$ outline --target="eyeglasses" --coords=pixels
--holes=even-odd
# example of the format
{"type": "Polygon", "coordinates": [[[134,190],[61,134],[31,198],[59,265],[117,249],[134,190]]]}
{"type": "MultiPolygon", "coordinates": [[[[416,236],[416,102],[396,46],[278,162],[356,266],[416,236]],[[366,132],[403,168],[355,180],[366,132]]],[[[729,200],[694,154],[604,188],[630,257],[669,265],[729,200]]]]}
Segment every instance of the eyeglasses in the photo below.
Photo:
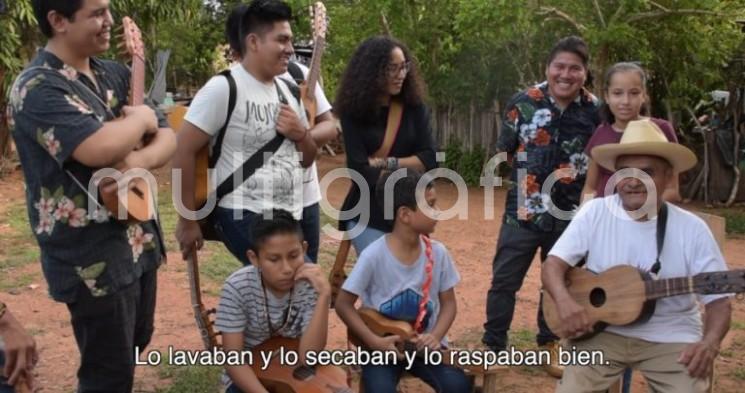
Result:
{"type": "Polygon", "coordinates": [[[394,77],[399,75],[402,70],[405,74],[409,72],[411,68],[411,61],[405,61],[404,63],[398,64],[390,64],[386,65],[385,70],[386,74],[390,77],[394,77]]]}

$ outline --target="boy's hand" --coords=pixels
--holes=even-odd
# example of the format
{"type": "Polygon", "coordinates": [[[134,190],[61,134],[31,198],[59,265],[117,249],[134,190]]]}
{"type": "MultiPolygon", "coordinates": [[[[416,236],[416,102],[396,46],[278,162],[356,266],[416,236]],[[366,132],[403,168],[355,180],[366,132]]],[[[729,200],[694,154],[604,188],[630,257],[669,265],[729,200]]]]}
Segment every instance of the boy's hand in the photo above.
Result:
{"type": "Polygon", "coordinates": [[[371,350],[384,351],[394,351],[399,359],[403,357],[403,353],[400,352],[396,344],[401,341],[400,337],[396,335],[391,335],[393,336],[377,337],[370,345],[371,350]]]}
{"type": "Polygon", "coordinates": [[[321,268],[317,264],[305,263],[295,272],[295,281],[298,281],[302,279],[308,280],[315,290],[322,296],[328,296],[331,292],[329,283],[321,268]]]}
{"type": "Polygon", "coordinates": [[[428,333],[419,335],[411,341],[416,344],[417,350],[422,350],[426,347],[433,351],[441,349],[441,344],[439,339],[433,335],[428,333]]]}

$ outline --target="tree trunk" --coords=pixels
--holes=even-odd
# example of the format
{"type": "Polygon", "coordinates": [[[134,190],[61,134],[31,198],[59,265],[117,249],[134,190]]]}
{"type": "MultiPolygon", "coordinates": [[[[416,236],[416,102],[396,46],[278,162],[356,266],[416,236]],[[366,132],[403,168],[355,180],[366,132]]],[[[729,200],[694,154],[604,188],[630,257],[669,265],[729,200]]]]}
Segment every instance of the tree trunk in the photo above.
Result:
{"type": "MultiPolygon", "coordinates": [[[[7,113],[7,104],[4,92],[0,94],[0,162],[10,157],[10,131],[8,127],[8,122],[6,118],[7,113]]],[[[0,69],[0,81],[5,79],[6,69],[0,69]]]]}
{"type": "Polygon", "coordinates": [[[732,106],[732,111],[734,118],[733,129],[734,143],[733,150],[734,154],[732,167],[735,173],[730,194],[724,206],[730,207],[734,202],[738,193],[741,173],[739,169],[740,151],[739,147],[740,143],[740,120],[743,100],[740,94],[740,89],[736,88],[730,90],[730,103],[732,106]]]}

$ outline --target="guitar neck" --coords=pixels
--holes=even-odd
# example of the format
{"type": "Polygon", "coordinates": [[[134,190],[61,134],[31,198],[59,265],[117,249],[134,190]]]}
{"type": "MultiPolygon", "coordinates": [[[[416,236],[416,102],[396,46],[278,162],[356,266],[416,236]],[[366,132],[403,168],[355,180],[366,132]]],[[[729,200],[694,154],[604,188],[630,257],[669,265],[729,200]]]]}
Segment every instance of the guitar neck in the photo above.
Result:
{"type": "Polygon", "coordinates": [[[307,97],[312,100],[315,99],[315,87],[319,80],[320,76],[321,58],[322,58],[325,45],[325,39],[322,37],[315,37],[314,42],[314,46],[309,74],[307,80],[307,97]]]}
{"type": "Polygon", "coordinates": [[[144,104],[145,88],[145,63],[144,58],[135,55],[132,59],[130,89],[130,105],[135,106],[144,104]]]}
{"type": "Polygon", "coordinates": [[[739,270],[705,273],[701,273],[691,277],[681,277],[657,280],[649,280],[645,283],[647,299],[655,299],[692,293],[705,294],[710,294],[733,293],[745,291],[745,270],[739,270]]]}

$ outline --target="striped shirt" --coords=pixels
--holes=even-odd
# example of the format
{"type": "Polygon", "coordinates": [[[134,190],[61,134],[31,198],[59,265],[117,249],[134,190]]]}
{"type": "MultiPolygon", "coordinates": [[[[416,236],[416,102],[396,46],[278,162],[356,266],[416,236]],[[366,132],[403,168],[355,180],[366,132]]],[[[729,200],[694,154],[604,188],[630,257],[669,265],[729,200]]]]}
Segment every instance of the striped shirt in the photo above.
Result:
{"type": "Polygon", "coordinates": [[[244,333],[244,349],[249,350],[259,345],[273,336],[280,336],[288,338],[299,338],[304,332],[311,320],[318,295],[314,288],[305,280],[298,282],[291,292],[280,298],[273,295],[270,290],[264,291],[259,271],[255,266],[249,265],[238,270],[228,277],[223,287],[217,312],[216,325],[217,329],[224,333],[244,333]]]}

